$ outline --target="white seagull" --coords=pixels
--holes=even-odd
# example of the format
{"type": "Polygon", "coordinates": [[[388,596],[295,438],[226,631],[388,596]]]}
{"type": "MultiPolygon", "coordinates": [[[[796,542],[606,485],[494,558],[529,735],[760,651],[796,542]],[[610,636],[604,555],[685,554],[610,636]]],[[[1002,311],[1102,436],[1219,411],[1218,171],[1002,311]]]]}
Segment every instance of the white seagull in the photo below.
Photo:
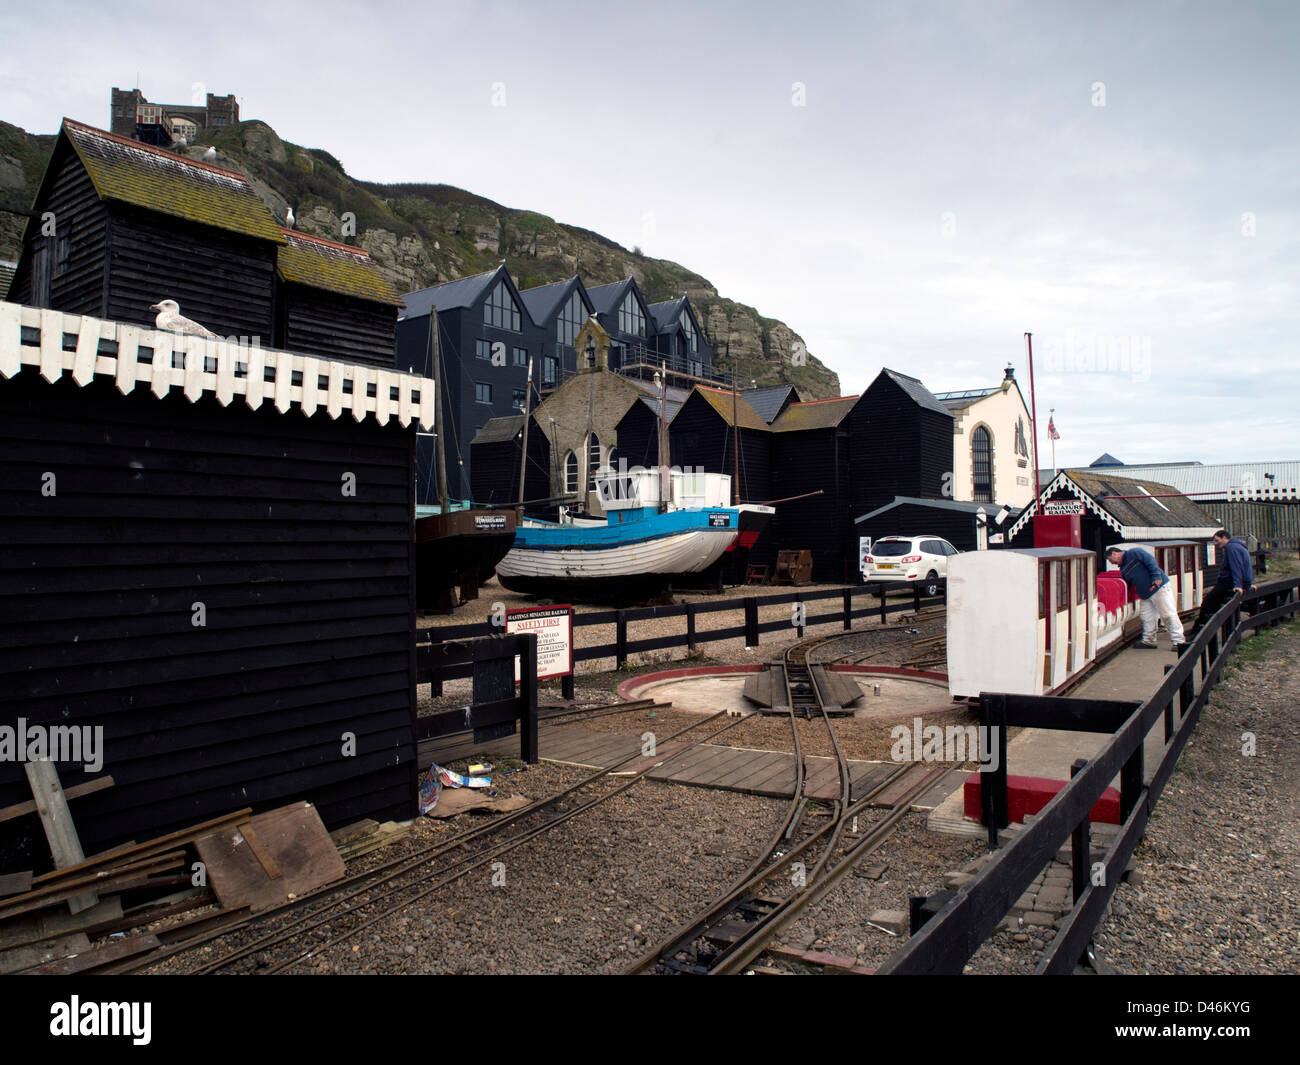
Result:
{"type": "Polygon", "coordinates": [[[217,157],[217,153],[215,147],[209,146],[202,156],[203,161],[211,163],[215,161],[217,157]]]}
{"type": "Polygon", "coordinates": [[[288,207],[286,217],[285,227],[292,229],[295,225],[295,216],[292,207],[288,207]]]}
{"type": "Polygon", "coordinates": [[[219,336],[198,323],[179,314],[179,306],[176,301],[168,299],[149,307],[158,312],[155,323],[157,330],[213,338],[219,336]]]}

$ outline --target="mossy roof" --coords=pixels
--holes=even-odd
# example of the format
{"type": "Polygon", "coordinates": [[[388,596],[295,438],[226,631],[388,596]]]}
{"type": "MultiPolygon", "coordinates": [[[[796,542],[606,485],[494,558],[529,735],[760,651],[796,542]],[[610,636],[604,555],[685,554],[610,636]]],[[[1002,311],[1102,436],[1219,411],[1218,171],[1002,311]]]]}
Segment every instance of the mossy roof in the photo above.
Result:
{"type": "Polygon", "coordinates": [[[277,265],[283,280],[369,301],[401,306],[402,300],[376,264],[364,250],[282,228],[281,233],[286,243],[277,250],[277,265]]]}
{"type": "Polygon", "coordinates": [[[282,244],[280,228],[245,176],[65,119],[61,132],[67,137],[101,199],[117,201],[178,218],[282,244]]]}
{"type": "Polygon", "coordinates": [[[838,425],[860,399],[857,395],[789,404],[772,425],[774,431],[780,432],[830,428],[838,425]]]}
{"type": "Polygon", "coordinates": [[[770,428],[742,396],[734,393],[700,386],[696,386],[694,390],[720,414],[727,425],[740,425],[738,427],[766,431],[770,428]],[[733,422],[733,409],[736,414],[733,422]]]}

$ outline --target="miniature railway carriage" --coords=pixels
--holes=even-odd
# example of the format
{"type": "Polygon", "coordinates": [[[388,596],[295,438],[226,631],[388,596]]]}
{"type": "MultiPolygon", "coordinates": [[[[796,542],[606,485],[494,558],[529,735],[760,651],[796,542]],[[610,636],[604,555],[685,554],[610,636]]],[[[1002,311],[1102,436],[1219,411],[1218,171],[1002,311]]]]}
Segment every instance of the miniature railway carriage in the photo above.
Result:
{"type": "MultiPolygon", "coordinates": [[[[947,631],[949,687],[954,698],[976,698],[983,690],[1036,695],[1055,693],[1094,662],[1098,652],[1121,638],[1125,623],[1138,618],[1138,601],[1115,569],[1098,571],[1095,553],[1071,546],[970,552],[957,555],[949,561],[947,631]]],[[[1180,613],[1197,608],[1202,590],[1201,546],[1191,541],[1173,541],[1148,548],[1174,583],[1180,613]]]]}
{"type": "Polygon", "coordinates": [[[1096,556],[1089,550],[1055,547],[1020,550],[979,551],[956,555],[949,561],[947,635],[950,692],[957,697],[977,697],[982,690],[1043,695],[1062,685],[1095,657],[1098,633],[1095,610],[1096,592],[1096,556]]]}

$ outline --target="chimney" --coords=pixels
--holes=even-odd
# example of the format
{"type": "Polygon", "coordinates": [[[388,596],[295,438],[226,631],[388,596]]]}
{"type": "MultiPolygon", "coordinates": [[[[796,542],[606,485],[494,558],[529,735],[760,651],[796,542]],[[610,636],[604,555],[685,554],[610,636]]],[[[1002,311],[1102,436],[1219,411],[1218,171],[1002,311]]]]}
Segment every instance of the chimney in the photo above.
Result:
{"type": "Polygon", "coordinates": [[[1005,375],[1000,387],[1004,392],[1008,391],[1015,382],[1014,375],[1014,366],[1009,362],[1005,369],[1005,375]]]}

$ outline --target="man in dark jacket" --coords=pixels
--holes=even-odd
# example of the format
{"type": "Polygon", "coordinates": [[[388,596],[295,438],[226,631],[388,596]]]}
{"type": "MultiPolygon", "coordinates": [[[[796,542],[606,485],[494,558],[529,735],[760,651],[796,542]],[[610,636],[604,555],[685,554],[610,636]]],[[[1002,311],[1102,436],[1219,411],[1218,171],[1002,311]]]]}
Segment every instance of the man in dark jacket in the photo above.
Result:
{"type": "Polygon", "coordinates": [[[1215,585],[1204,595],[1198,616],[1187,638],[1191,640],[1235,592],[1254,590],[1256,586],[1252,583],[1253,569],[1248,549],[1241,539],[1229,536],[1226,531],[1221,529],[1214,534],[1213,540],[1221,557],[1218,579],[1215,585]]]}
{"type": "Polygon", "coordinates": [[[1186,642],[1170,579],[1158,565],[1151,553],[1140,547],[1125,549],[1119,546],[1113,546],[1106,551],[1108,560],[1119,567],[1121,575],[1126,583],[1139,598],[1143,633],[1139,648],[1157,649],[1157,633],[1159,620],[1163,619],[1169,631],[1173,650],[1179,653],[1186,642]]]}

